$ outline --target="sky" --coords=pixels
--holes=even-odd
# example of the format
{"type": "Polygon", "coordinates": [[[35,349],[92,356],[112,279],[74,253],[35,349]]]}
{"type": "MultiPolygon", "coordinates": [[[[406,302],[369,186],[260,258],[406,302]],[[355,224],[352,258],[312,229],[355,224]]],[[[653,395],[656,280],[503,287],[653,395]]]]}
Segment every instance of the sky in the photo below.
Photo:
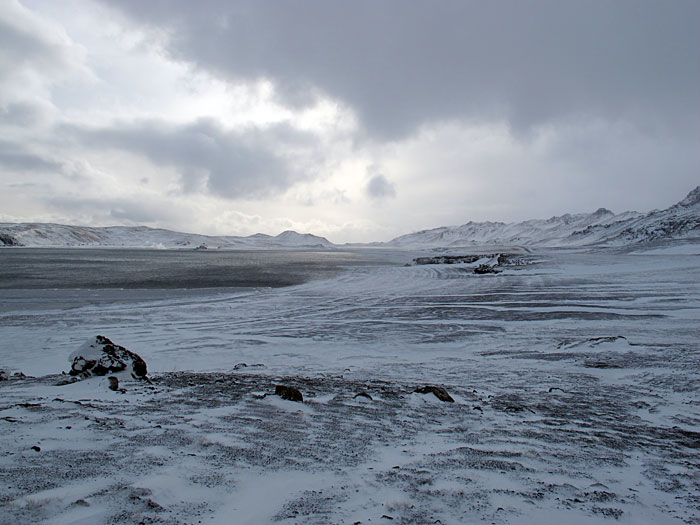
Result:
{"type": "Polygon", "coordinates": [[[0,0],[0,222],[47,222],[96,226],[141,225],[215,235],[276,234],[289,229],[321,235],[336,243],[382,241],[417,230],[476,221],[516,221],[606,209],[646,211],[673,205],[700,183],[700,2],[693,0],[480,1],[474,0],[280,0],[0,0]]]}

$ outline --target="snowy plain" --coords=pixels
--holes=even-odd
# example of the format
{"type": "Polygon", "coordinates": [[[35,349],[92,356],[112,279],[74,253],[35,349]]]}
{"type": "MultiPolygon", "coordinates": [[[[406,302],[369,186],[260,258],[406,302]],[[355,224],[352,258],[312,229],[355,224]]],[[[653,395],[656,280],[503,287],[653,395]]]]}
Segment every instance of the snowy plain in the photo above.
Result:
{"type": "Polygon", "coordinates": [[[6,301],[0,314],[0,367],[34,376],[0,382],[0,523],[572,523],[698,523],[700,512],[700,257],[685,247],[679,251],[543,250],[528,255],[530,264],[507,268],[497,275],[474,275],[470,264],[402,266],[416,254],[394,250],[386,256],[397,264],[351,266],[339,275],[294,286],[149,297],[146,290],[138,301],[44,308],[6,301]],[[99,333],[145,358],[154,384],[122,382],[126,393],[110,391],[104,376],[56,387],[71,351],[99,333]],[[296,386],[305,396],[302,404],[272,396],[276,384],[296,386]],[[425,385],[442,385],[456,401],[450,404],[413,391],[425,385]]]}

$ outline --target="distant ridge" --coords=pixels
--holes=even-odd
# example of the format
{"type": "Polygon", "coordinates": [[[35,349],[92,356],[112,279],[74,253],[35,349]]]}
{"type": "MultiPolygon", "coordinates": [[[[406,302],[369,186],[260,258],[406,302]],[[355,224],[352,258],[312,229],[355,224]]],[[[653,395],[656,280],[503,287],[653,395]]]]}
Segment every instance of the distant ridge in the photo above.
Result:
{"type": "Polygon", "coordinates": [[[109,227],[88,227],[41,223],[0,223],[0,246],[57,247],[113,247],[179,249],[249,249],[253,250],[296,249],[331,249],[335,246],[323,237],[290,231],[286,231],[276,236],[257,234],[248,237],[226,236],[212,236],[184,233],[142,226],[132,227],[119,226],[109,227]]]}
{"type": "Polygon", "coordinates": [[[617,215],[603,207],[590,214],[567,214],[546,219],[538,219],[515,223],[489,222],[469,222],[460,226],[435,228],[401,236],[383,244],[388,247],[415,248],[459,247],[485,245],[561,247],[590,246],[621,246],[639,244],[664,239],[700,239],[700,185],[680,202],[664,210],[655,210],[646,214],[634,212],[625,212],[617,215]]]}
{"type": "MultiPolygon", "coordinates": [[[[459,226],[441,227],[403,235],[385,243],[357,244],[352,246],[360,247],[364,246],[413,249],[436,248],[452,248],[489,245],[547,247],[617,246],[637,245],[660,240],[700,240],[700,185],[676,204],[664,210],[655,210],[647,213],[627,212],[616,214],[602,207],[590,214],[567,214],[546,219],[534,219],[517,223],[489,222],[468,222],[459,226]]],[[[294,249],[336,249],[337,246],[324,237],[289,230],[274,236],[259,233],[245,237],[190,234],[141,226],[88,227],[41,223],[0,223],[0,246],[61,247],[112,247],[190,249],[249,249],[253,250],[294,249]]]]}

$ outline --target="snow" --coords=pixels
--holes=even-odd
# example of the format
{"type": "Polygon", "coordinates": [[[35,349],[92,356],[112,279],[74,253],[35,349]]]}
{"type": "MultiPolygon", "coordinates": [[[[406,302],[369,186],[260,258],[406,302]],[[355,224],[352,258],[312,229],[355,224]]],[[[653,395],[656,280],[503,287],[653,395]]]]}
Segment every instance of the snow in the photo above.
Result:
{"type": "Polygon", "coordinates": [[[237,249],[257,250],[284,249],[332,249],[334,245],[324,238],[310,234],[302,234],[292,231],[286,231],[276,236],[257,234],[248,237],[228,236],[209,236],[197,234],[190,234],[146,227],[125,227],[119,226],[102,228],[38,223],[0,223],[0,246],[7,243],[8,238],[18,245],[30,247],[120,247],[162,249],[237,249]]]}
{"type": "MultiPolygon", "coordinates": [[[[460,226],[442,227],[403,235],[388,242],[352,246],[366,248],[375,247],[423,250],[430,248],[473,248],[477,246],[518,247],[535,247],[621,246],[638,245],[662,239],[692,239],[700,243],[700,186],[693,190],[681,201],[665,210],[657,210],[644,214],[630,211],[616,214],[602,207],[590,214],[566,214],[545,219],[533,219],[518,223],[486,222],[468,222],[460,226]]],[[[307,249],[333,250],[340,248],[323,237],[286,230],[275,237],[259,233],[247,237],[231,236],[206,236],[145,227],[126,227],[118,226],[102,228],[32,223],[0,223],[0,245],[18,245],[34,247],[123,247],[161,249],[219,249],[252,250],[307,249]]]]}
{"type": "Polygon", "coordinates": [[[517,246],[566,247],[598,245],[619,246],[644,243],[660,239],[700,239],[700,186],[688,194],[686,198],[668,209],[641,214],[636,212],[626,212],[616,215],[610,211],[602,208],[590,214],[568,214],[544,220],[530,220],[519,223],[469,222],[460,226],[438,228],[404,235],[389,242],[387,246],[406,248],[447,247],[465,247],[488,244],[508,247],[517,246]]]}
{"type": "MultiPolygon", "coordinates": [[[[700,422],[700,258],[670,251],[626,253],[603,250],[540,250],[530,255],[535,263],[509,268],[497,275],[476,276],[461,265],[361,265],[332,278],[289,287],[246,292],[208,293],[186,297],[143,294],[138,301],[64,308],[58,300],[41,309],[9,296],[0,314],[0,367],[36,376],[0,382],[0,522],[9,523],[165,522],[170,523],[381,523],[393,520],[400,523],[634,523],[698,522],[700,422]],[[145,358],[154,384],[121,380],[125,393],[108,390],[105,376],[56,387],[70,354],[99,333],[145,358]],[[445,387],[456,403],[447,403],[413,391],[428,384],[445,387]],[[273,396],[276,384],[295,386],[304,394],[304,404],[273,396]],[[372,400],[354,396],[363,390],[372,400]]],[[[416,254],[393,252],[392,260],[409,262],[416,254]]]]}

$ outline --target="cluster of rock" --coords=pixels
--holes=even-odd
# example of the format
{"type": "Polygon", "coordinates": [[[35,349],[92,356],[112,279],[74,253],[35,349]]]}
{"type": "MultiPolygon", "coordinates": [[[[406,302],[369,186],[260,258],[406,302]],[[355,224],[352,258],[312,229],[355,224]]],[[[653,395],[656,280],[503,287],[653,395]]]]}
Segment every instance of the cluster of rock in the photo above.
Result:
{"type": "MultiPolygon", "coordinates": [[[[73,379],[59,384],[66,384],[93,376],[102,376],[109,375],[109,389],[114,391],[125,392],[119,385],[118,375],[129,374],[132,378],[148,380],[146,362],[137,354],[113,342],[104,336],[99,335],[85,343],[77,350],[70,355],[71,367],[69,374],[73,379]]],[[[298,388],[288,385],[276,384],[274,394],[286,400],[303,403],[304,399],[303,395],[298,388]]],[[[441,401],[453,403],[455,401],[443,387],[432,385],[427,385],[414,390],[414,393],[427,394],[432,394],[441,401]]],[[[354,399],[361,397],[372,401],[372,396],[362,390],[355,395],[354,399]]],[[[0,370],[0,380],[8,380],[9,374],[4,370],[0,370]]],[[[247,367],[246,363],[241,363],[234,368],[238,370],[247,367]]],[[[259,398],[263,398],[270,394],[262,394],[259,398]]]]}
{"type": "Polygon", "coordinates": [[[473,274],[491,274],[500,273],[500,268],[507,266],[521,266],[526,264],[526,260],[520,256],[512,254],[496,253],[492,254],[456,255],[443,255],[431,257],[420,257],[413,259],[412,265],[422,265],[445,264],[449,265],[458,264],[472,264],[481,260],[488,261],[479,265],[473,269],[473,274]]]}
{"type": "Polygon", "coordinates": [[[0,381],[6,381],[12,379],[23,379],[27,377],[24,373],[20,372],[15,372],[11,374],[10,373],[10,372],[4,369],[0,369],[0,381]]]}
{"type": "Polygon", "coordinates": [[[476,274],[480,275],[485,274],[493,274],[500,273],[500,269],[499,271],[495,266],[492,266],[488,264],[481,264],[474,268],[473,273],[476,274]]]}
{"type": "Polygon", "coordinates": [[[490,255],[446,255],[431,257],[419,257],[412,260],[415,265],[444,264],[470,264],[475,262],[480,259],[487,258],[494,258],[498,256],[498,254],[492,254],[490,255]]]}

